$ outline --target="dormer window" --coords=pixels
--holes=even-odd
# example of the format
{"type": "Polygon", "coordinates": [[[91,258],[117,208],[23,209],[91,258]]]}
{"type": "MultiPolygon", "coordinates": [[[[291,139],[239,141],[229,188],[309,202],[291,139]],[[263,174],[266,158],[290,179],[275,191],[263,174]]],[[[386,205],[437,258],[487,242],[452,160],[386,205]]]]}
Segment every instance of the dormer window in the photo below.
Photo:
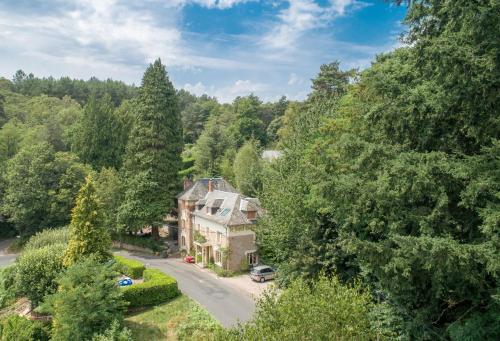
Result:
{"type": "Polygon", "coordinates": [[[196,202],[196,208],[198,211],[203,209],[203,206],[204,208],[206,202],[205,199],[201,199],[196,202]]]}
{"type": "Polygon", "coordinates": [[[255,220],[256,218],[256,211],[247,211],[247,218],[250,220],[255,220]]]}

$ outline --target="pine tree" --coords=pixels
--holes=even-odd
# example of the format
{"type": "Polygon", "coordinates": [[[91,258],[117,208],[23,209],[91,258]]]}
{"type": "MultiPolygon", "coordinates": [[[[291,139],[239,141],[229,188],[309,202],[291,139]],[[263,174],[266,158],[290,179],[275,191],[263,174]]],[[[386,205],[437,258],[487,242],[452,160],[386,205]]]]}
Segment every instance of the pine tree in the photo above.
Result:
{"type": "Polygon", "coordinates": [[[87,256],[93,255],[97,259],[103,261],[110,257],[109,249],[111,246],[111,241],[110,236],[103,223],[103,216],[100,202],[97,198],[94,183],[92,178],[89,174],[86,179],[86,183],[82,187],[77,195],[76,205],[72,212],[72,219],[70,225],[70,239],[69,244],[64,256],[63,263],[67,268],[80,259],[87,256]]]}
{"type": "Polygon", "coordinates": [[[165,67],[158,58],[145,72],[137,101],[135,123],[129,138],[124,163],[124,170],[127,181],[124,201],[120,209],[118,220],[130,230],[136,230],[146,226],[151,226],[153,230],[153,237],[158,238],[158,226],[162,220],[174,206],[173,198],[178,193],[180,181],[178,173],[181,168],[182,136],[182,129],[180,115],[175,90],[167,75],[165,67]]]}

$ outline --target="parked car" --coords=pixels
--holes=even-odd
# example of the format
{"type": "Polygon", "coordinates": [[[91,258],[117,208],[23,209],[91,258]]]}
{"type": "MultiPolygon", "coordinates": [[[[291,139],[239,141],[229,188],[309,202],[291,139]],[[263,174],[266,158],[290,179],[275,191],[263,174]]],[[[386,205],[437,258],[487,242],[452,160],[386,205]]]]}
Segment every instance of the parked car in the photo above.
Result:
{"type": "Polygon", "coordinates": [[[131,279],[127,277],[126,278],[120,279],[118,282],[119,286],[121,287],[125,286],[129,286],[133,284],[132,279],[131,279]]]}
{"type": "Polygon", "coordinates": [[[269,266],[263,265],[261,265],[253,268],[250,273],[250,276],[252,280],[257,281],[262,283],[268,280],[274,279],[276,273],[274,269],[269,266]]]}

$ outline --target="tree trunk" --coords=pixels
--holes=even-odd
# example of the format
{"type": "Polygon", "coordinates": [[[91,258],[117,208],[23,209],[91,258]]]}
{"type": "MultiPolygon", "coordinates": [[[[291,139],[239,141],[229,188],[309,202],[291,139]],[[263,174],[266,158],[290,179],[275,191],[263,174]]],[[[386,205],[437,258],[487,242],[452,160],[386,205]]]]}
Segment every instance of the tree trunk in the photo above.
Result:
{"type": "Polygon", "coordinates": [[[159,230],[159,226],[157,225],[152,225],[152,236],[154,240],[158,240],[160,239],[159,230]]]}

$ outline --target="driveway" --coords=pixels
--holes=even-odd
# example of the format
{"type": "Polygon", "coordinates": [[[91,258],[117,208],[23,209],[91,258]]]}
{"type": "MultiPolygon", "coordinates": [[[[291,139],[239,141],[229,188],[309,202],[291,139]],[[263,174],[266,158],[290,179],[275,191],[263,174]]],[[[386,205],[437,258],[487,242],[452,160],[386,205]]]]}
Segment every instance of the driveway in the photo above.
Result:
{"type": "Polygon", "coordinates": [[[119,251],[117,254],[138,260],[146,264],[147,267],[156,268],[175,278],[181,291],[204,307],[209,312],[225,327],[231,327],[236,325],[239,321],[244,322],[249,320],[252,316],[255,310],[255,304],[250,293],[233,286],[225,280],[205,271],[201,271],[193,264],[186,264],[179,258],[169,258],[165,259],[147,255],[133,254],[126,251],[119,251]]]}
{"type": "Polygon", "coordinates": [[[3,267],[13,263],[16,259],[16,255],[14,254],[8,254],[7,251],[8,246],[10,245],[13,240],[9,239],[10,240],[1,240],[0,243],[0,267],[3,267]]]}

